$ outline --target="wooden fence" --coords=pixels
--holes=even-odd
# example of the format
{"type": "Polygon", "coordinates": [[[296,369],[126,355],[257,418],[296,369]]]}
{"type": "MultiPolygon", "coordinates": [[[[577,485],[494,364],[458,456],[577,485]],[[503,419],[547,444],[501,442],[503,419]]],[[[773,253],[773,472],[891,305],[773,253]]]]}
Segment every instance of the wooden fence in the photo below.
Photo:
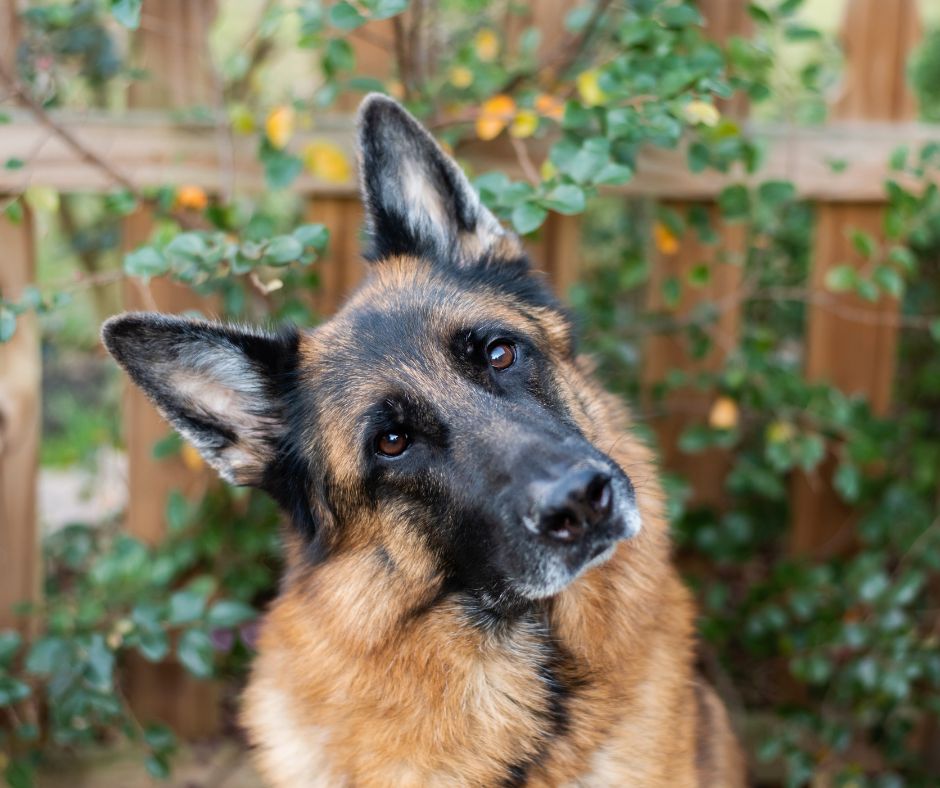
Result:
{"type": "MultiPolygon", "coordinates": [[[[810,286],[823,295],[808,306],[806,372],[812,379],[828,379],[845,390],[865,394],[880,412],[889,407],[897,339],[896,301],[884,300],[873,306],[850,295],[826,294],[822,283],[830,267],[859,260],[847,237],[852,227],[880,235],[884,180],[893,148],[940,138],[937,129],[913,123],[914,106],[904,82],[905,60],[920,35],[915,0],[847,0],[844,32],[846,75],[829,124],[820,128],[755,128],[755,133],[771,144],[762,172],[750,179],[785,178],[794,182],[798,193],[819,203],[810,286]],[[835,158],[850,162],[844,173],[834,175],[830,163],[835,158]]],[[[65,192],[102,191],[124,177],[139,187],[168,184],[201,186],[210,192],[261,188],[262,181],[250,142],[220,136],[213,126],[170,123],[167,108],[220,105],[219,84],[205,58],[207,32],[215,10],[212,0],[165,0],[145,4],[143,23],[133,42],[135,62],[149,71],[152,81],[131,88],[128,115],[119,118],[37,113],[25,108],[0,128],[0,156],[24,159],[22,170],[0,170],[0,196],[18,193],[27,185],[48,185],[65,192]]],[[[21,321],[13,342],[0,346],[0,626],[11,623],[10,605],[38,593],[39,571],[35,501],[39,437],[40,337],[34,317],[21,321]]],[[[128,531],[152,543],[164,534],[164,500],[171,488],[193,493],[210,483],[208,473],[193,472],[176,459],[154,461],[150,447],[168,428],[137,390],[127,389],[124,413],[131,493],[126,523],[128,531]]],[[[330,250],[320,265],[322,286],[315,298],[322,313],[333,311],[362,275],[357,238],[362,215],[354,183],[326,184],[304,175],[293,188],[307,200],[307,219],[322,222],[331,230],[330,250]]],[[[683,151],[649,151],[641,160],[636,178],[619,193],[662,200],[681,211],[693,203],[707,206],[728,183],[749,181],[741,175],[690,174],[683,151]]],[[[851,532],[851,515],[832,493],[827,467],[811,477],[798,475],[792,480],[793,550],[811,553],[837,548],[851,532]]],[[[191,684],[174,665],[156,667],[161,675],[138,673],[132,693],[141,707],[195,735],[215,726],[215,687],[191,684]]],[[[677,407],[657,423],[667,463],[689,475],[699,501],[718,500],[726,459],[719,454],[706,459],[684,457],[674,445],[690,410],[708,408],[708,395],[679,392],[677,407]]],[[[532,245],[533,254],[563,294],[579,273],[580,237],[577,219],[553,215],[532,245]]],[[[0,294],[13,300],[34,277],[34,240],[28,215],[21,225],[0,217],[0,294]]],[[[644,377],[654,382],[672,368],[717,368],[726,350],[716,350],[704,360],[692,361],[676,338],[656,337],[646,347],[644,377]]],[[[715,39],[749,32],[746,0],[699,0],[715,39]]],[[[658,280],[683,273],[717,252],[687,236],[674,254],[660,254],[649,299],[656,306],[658,280]]],[[[126,308],[153,306],[174,313],[200,305],[189,290],[155,279],[146,304],[134,287],[125,289],[126,308]]],[[[733,295],[740,276],[728,265],[708,287],[685,294],[679,312],[690,312],[696,304],[733,295]]],[[[0,67],[10,73],[17,32],[16,0],[0,0],[0,67]]],[[[544,24],[543,47],[558,41],[558,21],[570,0],[539,0],[532,4],[533,19],[544,24]]],[[[352,154],[351,119],[340,116],[319,121],[316,133],[352,154]]],[[[128,249],[145,240],[153,225],[149,210],[142,208],[124,222],[124,244],[128,249]]],[[[377,76],[388,77],[387,55],[373,46],[359,44],[359,64],[377,76]]],[[[738,226],[719,227],[723,248],[742,250],[745,236],[738,226]]],[[[471,153],[477,166],[516,171],[512,160],[471,153]]],[[[734,340],[740,313],[731,308],[722,315],[721,332],[734,340]]],[[[723,109],[744,116],[747,108],[738,104],[723,109]]]]}

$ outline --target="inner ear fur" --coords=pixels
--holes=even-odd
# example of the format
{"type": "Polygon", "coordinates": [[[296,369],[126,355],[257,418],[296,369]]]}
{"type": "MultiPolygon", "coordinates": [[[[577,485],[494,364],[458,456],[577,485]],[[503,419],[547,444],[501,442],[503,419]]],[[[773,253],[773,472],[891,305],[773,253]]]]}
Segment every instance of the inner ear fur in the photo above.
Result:
{"type": "Polygon", "coordinates": [[[102,328],[102,339],[107,349],[169,422],[198,449],[207,462],[227,480],[235,484],[261,486],[286,429],[286,409],[297,366],[299,334],[293,327],[275,333],[151,313],[129,313],[109,319],[102,328]]]}
{"type": "Polygon", "coordinates": [[[451,260],[462,267],[482,259],[516,258],[523,252],[518,238],[503,228],[490,211],[483,206],[477,194],[455,161],[445,153],[427,130],[397,102],[381,94],[370,94],[361,104],[358,121],[361,187],[371,242],[370,259],[377,260],[400,255],[413,255],[433,260],[451,260]]]}

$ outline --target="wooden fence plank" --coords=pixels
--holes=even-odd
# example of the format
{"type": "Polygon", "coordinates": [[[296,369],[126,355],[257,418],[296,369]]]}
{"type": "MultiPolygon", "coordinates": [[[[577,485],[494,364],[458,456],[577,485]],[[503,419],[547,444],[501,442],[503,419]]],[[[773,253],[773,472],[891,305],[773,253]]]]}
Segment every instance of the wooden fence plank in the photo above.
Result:
{"type": "MultiPolygon", "coordinates": [[[[905,121],[914,117],[915,105],[906,81],[906,59],[921,35],[916,0],[850,0],[843,30],[847,61],[842,93],[832,109],[838,120],[905,121]]],[[[884,414],[890,405],[897,345],[897,300],[884,296],[875,305],[852,294],[837,294],[823,304],[809,305],[807,331],[806,372],[808,379],[826,381],[849,393],[865,395],[876,412],[884,414]],[[864,348],[864,352],[851,352],[850,348],[864,348]]],[[[795,552],[822,555],[843,550],[853,542],[853,513],[835,493],[830,481],[837,459],[831,455],[814,475],[797,474],[793,483],[791,545],[795,552]]],[[[849,203],[841,205],[821,204],[818,209],[810,285],[814,290],[823,290],[829,269],[847,263],[861,269],[866,263],[850,242],[850,231],[860,230],[882,238],[883,209],[877,205],[849,203]]]]}
{"type": "MultiPolygon", "coordinates": [[[[21,623],[13,614],[12,607],[20,602],[38,598],[41,580],[41,561],[36,500],[41,422],[41,363],[39,325],[35,313],[18,319],[16,332],[11,341],[0,345],[0,628],[21,623]]],[[[12,301],[18,300],[24,288],[35,282],[34,238],[31,217],[27,209],[22,224],[14,224],[0,211],[0,246],[3,256],[0,266],[0,297],[12,301]]],[[[18,18],[15,0],[0,0],[0,55],[6,67],[12,67],[18,32],[18,18]]],[[[0,206],[5,206],[12,197],[0,192],[0,206]]]]}
{"type": "MultiPolygon", "coordinates": [[[[18,319],[15,336],[9,342],[0,344],[0,628],[18,623],[10,608],[17,603],[37,598],[39,592],[41,569],[36,501],[39,455],[41,405],[41,363],[38,319],[34,313],[18,319]]],[[[35,268],[32,227],[28,212],[20,225],[13,224],[0,213],[0,248],[4,251],[0,267],[0,296],[11,301],[17,300],[25,287],[35,281],[35,268]]]]}
{"type": "MultiPolygon", "coordinates": [[[[746,234],[742,225],[724,222],[713,205],[670,200],[664,206],[683,215],[696,206],[706,209],[719,237],[717,244],[705,245],[692,228],[687,228],[676,250],[660,249],[656,251],[648,294],[648,307],[656,312],[665,308],[663,284],[672,277],[679,281],[682,295],[672,311],[677,317],[688,316],[702,305],[715,302],[739,289],[744,267],[721,262],[721,255],[731,255],[743,260],[746,234]],[[712,277],[704,287],[691,288],[687,281],[692,268],[704,262],[709,262],[712,277]]],[[[724,482],[731,461],[727,451],[711,450],[691,456],[679,450],[679,437],[689,425],[701,422],[709,410],[715,393],[685,387],[669,393],[662,404],[664,410],[651,421],[658,437],[664,465],[687,479],[691,487],[691,504],[721,506],[725,501],[724,482]]],[[[709,353],[700,359],[693,358],[682,335],[652,335],[644,348],[643,377],[648,385],[663,381],[672,369],[692,374],[720,369],[737,340],[740,309],[724,309],[711,333],[713,343],[709,353]]],[[[731,36],[746,33],[750,26],[746,0],[699,0],[699,8],[705,18],[707,34],[722,43],[731,36]]],[[[721,106],[722,112],[740,117],[746,110],[746,105],[738,100],[721,106]]]]}
{"type": "Polygon", "coordinates": [[[366,270],[360,247],[359,235],[363,220],[362,207],[358,199],[340,198],[316,198],[308,202],[306,212],[306,221],[323,223],[330,232],[329,244],[325,253],[316,264],[320,277],[320,287],[313,297],[316,312],[323,318],[332,315],[360,281],[366,270]]]}
{"type": "MultiPolygon", "coordinates": [[[[213,104],[215,83],[208,60],[208,34],[215,8],[214,0],[167,0],[145,6],[139,33],[135,39],[137,62],[150,72],[150,80],[134,83],[128,99],[133,107],[169,109],[213,104]]],[[[130,533],[151,544],[159,542],[166,532],[165,514],[167,497],[173,489],[198,498],[215,479],[214,474],[190,453],[157,461],[152,457],[153,445],[172,430],[137,387],[127,386],[124,401],[124,418],[130,492],[125,526],[130,533]]],[[[136,714],[143,720],[160,720],[188,739],[214,734],[220,724],[221,686],[216,682],[198,681],[171,659],[154,666],[136,658],[128,663],[125,680],[127,694],[136,714]]],[[[173,314],[193,309],[211,312],[211,303],[199,298],[191,290],[164,279],[156,279],[148,287],[129,281],[125,283],[125,307],[129,309],[156,309],[173,314]]],[[[122,246],[129,250],[149,240],[154,220],[149,208],[142,208],[124,221],[122,246]]]]}
{"type": "MultiPolygon", "coordinates": [[[[800,197],[831,202],[884,202],[884,179],[898,176],[889,167],[890,154],[901,144],[915,148],[925,143],[940,141],[940,128],[931,124],[836,120],[821,127],[800,127],[784,125],[746,124],[749,134],[768,151],[758,172],[750,176],[734,168],[730,173],[689,172],[685,147],[674,150],[647,148],[641,153],[635,178],[623,186],[603,188],[603,193],[689,201],[714,199],[727,185],[775,179],[791,180],[800,197]],[[846,169],[834,173],[832,162],[846,162],[846,169]]],[[[257,139],[236,135],[231,150],[219,144],[215,126],[197,123],[178,123],[150,112],[130,112],[120,118],[62,112],[50,113],[87,149],[104,158],[118,171],[129,176],[140,187],[189,184],[219,192],[233,185],[238,191],[264,191],[264,175],[257,159],[257,139]],[[234,162],[234,174],[230,169],[230,154],[234,162]]],[[[114,188],[113,178],[74,153],[65,143],[21,110],[11,112],[11,123],[0,125],[0,151],[25,161],[21,170],[0,169],[0,192],[18,191],[27,185],[48,186],[64,191],[97,191],[114,188]]],[[[327,142],[340,148],[350,161],[355,161],[355,137],[351,115],[318,117],[316,131],[298,133],[292,145],[299,149],[312,140],[327,142]]],[[[476,142],[461,147],[460,157],[478,173],[498,169],[517,179],[525,177],[514,157],[488,144],[476,142]]],[[[304,172],[290,188],[297,194],[354,197],[358,189],[354,169],[345,183],[327,183],[304,172]]],[[[546,156],[549,140],[531,141],[531,156],[538,163],[546,156]]]]}

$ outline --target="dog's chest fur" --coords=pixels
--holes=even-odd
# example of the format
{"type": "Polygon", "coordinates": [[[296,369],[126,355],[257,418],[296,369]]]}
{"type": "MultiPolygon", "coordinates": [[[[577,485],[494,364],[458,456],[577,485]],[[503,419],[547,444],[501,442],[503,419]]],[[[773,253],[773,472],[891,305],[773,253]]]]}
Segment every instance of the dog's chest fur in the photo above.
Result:
{"type": "Polygon", "coordinates": [[[684,590],[670,571],[657,578],[630,575],[630,561],[621,555],[581,580],[557,601],[545,621],[523,620],[496,634],[471,623],[457,602],[444,602],[404,623],[402,616],[412,615],[418,589],[385,586],[382,602],[361,609],[372,621],[333,615],[339,597],[358,591],[353,566],[368,567],[366,558],[349,559],[347,590],[337,591],[336,576],[282,596],[268,617],[242,718],[257,749],[258,764],[267,781],[274,786],[403,785],[695,785],[695,709],[683,709],[690,683],[691,622],[656,627],[652,608],[635,608],[636,593],[654,583],[662,608],[681,618],[689,607],[684,590]]]}

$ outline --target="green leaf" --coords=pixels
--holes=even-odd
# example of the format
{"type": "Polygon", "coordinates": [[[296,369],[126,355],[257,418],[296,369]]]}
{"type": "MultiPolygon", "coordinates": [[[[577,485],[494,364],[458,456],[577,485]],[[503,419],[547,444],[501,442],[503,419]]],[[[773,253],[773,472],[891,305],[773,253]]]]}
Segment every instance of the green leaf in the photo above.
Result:
{"type": "Polygon", "coordinates": [[[702,22],[702,18],[699,12],[693,6],[686,4],[680,4],[662,7],[660,11],[660,18],[662,22],[666,27],[675,28],[683,28],[695,25],[700,25],[702,22]]]}
{"type": "Polygon", "coordinates": [[[873,257],[877,249],[877,242],[871,234],[860,230],[852,230],[850,234],[850,238],[853,245],[860,255],[866,258],[873,257]]]}
{"type": "Polygon", "coordinates": [[[674,276],[670,276],[663,281],[661,286],[661,290],[665,304],[668,308],[673,309],[678,305],[681,295],[681,283],[678,277],[674,276]]]}
{"type": "Polygon", "coordinates": [[[166,436],[158,440],[153,446],[151,450],[151,456],[155,459],[159,460],[178,455],[182,449],[183,443],[182,437],[177,432],[169,432],[166,436]]]}
{"type": "Polygon", "coordinates": [[[153,247],[145,246],[126,255],[124,259],[124,271],[129,275],[144,279],[165,274],[169,271],[170,264],[158,250],[153,247]]]}
{"type": "Polygon", "coordinates": [[[785,26],[784,31],[784,37],[789,41],[797,42],[818,40],[822,38],[822,34],[820,30],[800,23],[792,23],[785,26]]]}
{"type": "Polygon", "coordinates": [[[711,160],[711,154],[709,148],[704,144],[698,141],[691,143],[688,149],[687,160],[689,168],[692,172],[696,173],[704,171],[708,166],[711,160]]]}
{"type": "Polygon", "coordinates": [[[331,6],[328,13],[328,17],[330,24],[342,30],[352,30],[362,25],[367,21],[354,6],[345,0],[341,1],[331,6]]]}
{"type": "Polygon", "coordinates": [[[17,170],[22,169],[25,165],[24,160],[16,157],[11,157],[6,160],[4,165],[5,169],[10,170],[17,170]]]}
{"type": "Polygon", "coordinates": [[[776,208],[786,203],[790,202],[795,198],[796,190],[793,182],[776,180],[778,181],[767,181],[761,184],[758,188],[758,197],[761,202],[771,207],[776,208]]]}
{"type": "Polygon", "coordinates": [[[888,260],[902,268],[906,273],[912,273],[916,271],[917,265],[917,259],[911,248],[904,246],[895,246],[890,251],[888,255],[888,260]]]}
{"type": "Polygon", "coordinates": [[[207,620],[210,627],[214,629],[228,629],[255,619],[258,613],[255,609],[244,603],[233,600],[219,600],[210,608],[207,620]]]}
{"type": "Polygon", "coordinates": [[[273,189],[282,189],[288,187],[302,171],[303,163],[300,158],[286,151],[273,147],[265,137],[260,145],[258,157],[264,169],[267,184],[273,189]]]}
{"type": "Polygon", "coordinates": [[[322,224],[307,224],[297,227],[292,233],[293,237],[299,241],[305,247],[312,247],[321,251],[326,248],[329,240],[329,230],[322,224]]]}
{"type": "Polygon", "coordinates": [[[172,533],[179,533],[190,523],[192,515],[192,508],[189,503],[179,490],[172,490],[167,498],[165,513],[165,519],[168,529],[172,533]]]}
{"type": "Polygon", "coordinates": [[[609,162],[597,173],[592,182],[597,185],[621,185],[630,181],[633,175],[633,171],[629,166],[613,162],[609,162]]]}
{"type": "Polygon", "coordinates": [[[34,772],[32,766],[23,759],[17,759],[10,762],[6,768],[4,775],[9,788],[34,788],[34,772]]]}
{"type": "Polygon", "coordinates": [[[511,220],[514,228],[521,235],[525,235],[539,228],[544,222],[547,217],[547,213],[546,209],[534,203],[529,202],[525,202],[516,206],[513,210],[511,216],[511,220]]]}
{"type": "Polygon", "coordinates": [[[703,262],[696,265],[690,270],[687,276],[688,283],[695,287],[703,287],[707,285],[711,278],[711,266],[707,263],[703,262]]]}
{"type": "Polygon", "coordinates": [[[323,64],[324,72],[329,76],[335,76],[337,72],[352,70],[355,66],[355,55],[351,45],[343,39],[336,38],[330,40],[326,47],[323,58],[323,64]]]}
{"type": "Polygon", "coordinates": [[[838,466],[833,480],[835,488],[846,502],[853,503],[857,501],[859,497],[861,489],[861,475],[858,468],[854,463],[848,462],[843,462],[838,466]]]}
{"type": "Polygon", "coordinates": [[[750,211],[750,197],[748,191],[744,185],[731,185],[722,190],[719,195],[718,202],[722,215],[727,219],[742,219],[747,217],[750,211]]]}
{"type": "Polygon", "coordinates": [[[96,632],[91,639],[86,651],[87,655],[87,668],[84,676],[91,686],[102,691],[109,691],[112,686],[115,661],[114,653],[108,647],[102,634],[96,632]]]}
{"type": "Polygon", "coordinates": [[[265,247],[264,260],[266,264],[275,266],[286,265],[295,261],[302,256],[304,248],[302,242],[292,235],[281,235],[271,239],[265,247]]]}
{"type": "Polygon", "coordinates": [[[196,232],[186,232],[175,237],[166,247],[165,254],[169,257],[181,258],[190,261],[200,261],[206,253],[207,249],[206,242],[202,235],[196,232]]]}
{"type": "Polygon", "coordinates": [[[169,602],[169,608],[167,623],[171,625],[177,625],[191,623],[199,619],[205,610],[206,600],[204,595],[190,589],[184,589],[171,595],[169,602]]]}
{"type": "Polygon", "coordinates": [[[9,341],[14,336],[16,329],[16,316],[13,311],[4,305],[0,305],[0,343],[9,341]]]}
{"type": "Polygon", "coordinates": [[[906,166],[909,153],[909,149],[907,145],[900,145],[892,151],[889,161],[890,168],[895,171],[903,171],[906,166]]]}
{"type": "Polygon", "coordinates": [[[209,678],[213,672],[213,648],[209,636],[201,630],[188,630],[181,636],[177,648],[177,655],[181,663],[194,675],[200,678],[209,678]]]}
{"type": "Polygon", "coordinates": [[[542,202],[548,208],[567,215],[577,214],[583,212],[585,205],[585,194],[581,188],[572,184],[563,184],[556,187],[543,198],[542,202]]]}
{"type": "Polygon", "coordinates": [[[846,292],[853,289],[856,285],[858,278],[857,272],[853,266],[844,264],[833,267],[826,272],[824,279],[825,284],[828,289],[834,292],[846,292]]]}
{"type": "Polygon", "coordinates": [[[0,632],[0,667],[8,667],[22,646],[23,640],[21,635],[16,630],[5,630],[0,632]]]}
{"type": "Polygon", "coordinates": [[[131,30],[135,30],[139,27],[142,4],[143,0],[111,0],[111,14],[117,22],[126,28],[131,30]]]}
{"type": "Polygon", "coordinates": [[[762,7],[754,3],[749,3],[747,9],[748,13],[754,21],[764,25],[772,25],[774,20],[768,11],[762,7]]]}
{"type": "Polygon", "coordinates": [[[63,662],[69,659],[69,649],[67,644],[62,638],[53,636],[45,636],[34,643],[29,651],[26,662],[26,672],[37,675],[47,675],[55,672],[63,662]]]}
{"type": "Polygon", "coordinates": [[[146,744],[155,752],[161,754],[171,753],[177,747],[177,741],[174,732],[166,726],[161,724],[150,724],[144,730],[143,737],[146,744]]]}
{"type": "Polygon", "coordinates": [[[940,317],[932,321],[929,326],[929,330],[931,335],[934,340],[940,343],[940,317]]]}
{"type": "Polygon", "coordinates": [[[873,274],[873,280],[883,291],[896,298],[900,298],[903,294],[905,285],[903,278],[897,270],[890,266],[882,265],[876,268],[873,274]]]}
{"type": "Polygon", "coordinates": [[[144,764],[147,771],[152,777],[158,780],[167,780],[170,776],[171,772],[168,760],[164,755],[152,754],[145,759],[144,764]]]}
{"type": "Polygon", "coordinates": [[[23,700],[29,697],[31,693],[30,687],[23,682],[10,676],[0,675],[0,707],[11,705],[23,700]]]}
{"type": "Polygon", "coordinates": [[[377,0],[370,4],[371,18],[375,20],[381,20],[389,18],[404,12],[408,6],[408,0],[377,0]]]}

